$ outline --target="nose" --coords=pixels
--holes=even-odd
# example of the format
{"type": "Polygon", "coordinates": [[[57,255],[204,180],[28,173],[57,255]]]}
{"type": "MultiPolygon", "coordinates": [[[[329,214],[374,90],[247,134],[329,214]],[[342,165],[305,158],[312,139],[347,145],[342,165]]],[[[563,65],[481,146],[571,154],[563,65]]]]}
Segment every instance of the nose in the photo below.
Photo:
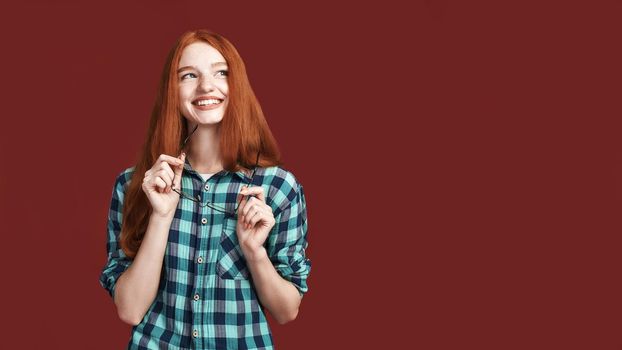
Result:
{"type": "Polygon", "coordinates": [[[214,90],[214,85],[211,77],[207,76],[208,75],[203,75],[200,79],[198,89],[202,91],[210,91],[214,90]]]}

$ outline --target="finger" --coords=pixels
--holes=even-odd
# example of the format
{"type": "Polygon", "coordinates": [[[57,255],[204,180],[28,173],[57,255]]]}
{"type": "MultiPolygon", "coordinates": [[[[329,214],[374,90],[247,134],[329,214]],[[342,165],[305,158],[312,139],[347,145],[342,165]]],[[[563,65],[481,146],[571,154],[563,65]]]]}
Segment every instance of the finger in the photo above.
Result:
{"type": "Polygon", "coordinates": [[[183,165],[183,160],[179,158],[170,156],[165,154],[161,154],[158,158],[157,162],[165,162],[170,164],[174,166],[181,165],[183,165]]]}
{"type": "Polygon", "coordinates": [[[174,175],[174,171],[170,168],[172,167],[167,163],[163,163],[165,162],[161,163],[161,169],[159,170],[166,172],[168,176],[171,180],[174,179],[175,173],[174,175]]]}
{"type": "Polygon", "coordinates": [[[243,218],[243,211],[246,206],[247,202],[247,198],[243,197],[238,206],[238,220],[242,220],[243,218]]]}
{"type": "Polygon", "coordinates": [[[168,184],[166,185],[171,185],[172,183],[174,174],[170,174],[169,172],[164,169],[160,169],[155,175],[160,177],[168,184]]]}
{"type": "Polygon", "coordinates": [[[254,217],[254,219],[251,224],[251,226],[255,226],[257,224],[269,225],[269,217],[264,213],[260,213],[254,217]]]}
{"type": "Polygon", "coordinates": [[[246,197],[247,204],[245,206],[242,210],[242,213],[245,217],[247,214],[256,204],[257,199],[253,197],[246,197]]]}
{"type": "Polygon", "coordinates": [[[158,172],[165,181],[167,183],[166,192],[167,193],[169,193],[173,184],[174,177],[174,173],[169,164],[162,161],[160,170],[158,172]]]}
{"type": "Polygon", "coordinates": [[[177,190],[181,190],[181,179],[184,166],[185,162],[185,159],[186,155],[183,151],[179,158],[180,164],[174,167],[173,187],[177,189],[177,190]]]}
{"type": "Polygon", "coordinates": [[[157,188],[159,192],[163,192],[167,186],[164,180],[158,176],[159,177],[154,178],[153,183],[155,185],[153,186],[157,188]]]}
{"type": "Polygon", "coordinates": [[[246,195],[252,195],[256,196],[256,198],[263,202],[265,202],[265,196],[264,192],[263,187],[259,186],[253,186],[249,187],[247,186],[243,186],[240,192],[241,194],[246,195]]]}
{"type": "Polygon", "coordinates": [[[149,189],[151,186],[151,176],[150,176],[146,174],[143,179],[143,188],[149,189]]]}
{"type": "MultiPolygon", "coordinates": [[[[237,201],[241,203],[242,200],[246,198],[246,196],[242,194],[241,190],[238,194],[237,199],[237,201]]],[[[243,186],[240,188],[242,189],[245,187],[243,186]]]]}
{"type": "Polygon", "coordinates": [[[171,187],[173,183],[173,178],[169,175],[168,171],[167,173],[164,169],[161,169],[157,174],[159,178],[161,178],[166,183],[166,187],[165,189],[167,193],[170,192],[170,187],[171,187]]]}
{"type": "Polygon", "coordinates": [[[265,215],[262,211],[258,209],[254,209],[254,210],[250,212],[247,216],[246,221],[251,227],[255,225],[258,221],[262,219],[263,215],[265,215]]]}
{"type": "Polygon", "coordinates": [[[249,222],[251,217],[257,213],[261,214],[262,216],[263,217],[268,218],[272,213],[272,209],[268,206],[262,203],[255,200],[255,203],[252,209],[247,213],[246,217],[246,221],[249,222]]]}

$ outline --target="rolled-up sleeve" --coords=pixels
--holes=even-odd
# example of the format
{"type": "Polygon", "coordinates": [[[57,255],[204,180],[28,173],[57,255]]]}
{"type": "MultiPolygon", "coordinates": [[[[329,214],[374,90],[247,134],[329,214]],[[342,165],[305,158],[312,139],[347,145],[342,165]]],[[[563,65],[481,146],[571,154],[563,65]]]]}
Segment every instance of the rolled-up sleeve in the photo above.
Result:
{"type": "Polygon", "coordinates": [[[311,261],[306,257],[305,252],[308,245],[307,236],[307,216],[306,203],[303,188],[300,184],[294,182],[286,196],[287,200],[283,202],[279,208],[275,217],[276,223],[268,238],[267,251],[271,261],[279,274],[285,279],[291,282],[298,290],[301,296],[308,291],[307,280],[311,267],[311,261]]]}
{"type": "Polygon", "coordinates": [[[113,189],[108,217],[107,228],[107,261],[100,275],[100,283],[114,299],[114,294],[116,283],[121,274],[131,265],[131,261],[123,252],[120,245],[120,239],[122,220],[123,204],[125,187],[131,175],[128,168],[118,176],[115,182],[113,189]]]}

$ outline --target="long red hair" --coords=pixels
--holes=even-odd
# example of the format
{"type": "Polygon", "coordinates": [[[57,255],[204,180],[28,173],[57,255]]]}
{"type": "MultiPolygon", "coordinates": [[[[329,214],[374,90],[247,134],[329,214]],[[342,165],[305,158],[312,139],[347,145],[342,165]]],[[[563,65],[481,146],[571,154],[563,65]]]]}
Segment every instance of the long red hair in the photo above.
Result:
{"type": "Polygon", "coordinates": [[[171,50],[165,63],[144,146],[136,164],[132,178],[125,195],[120,243],[125,254],[130,258],[134,258],[142,242],[152,210],[151,206],[141,186],[145,172],[151,168],[160,154],[179,156],[181,149],[181,143],[188,134],[186,122],[180,111],[177,70],[183,49],[194,42],[203,41],[210,45],[220,52],[227,62],[229,73],[227,79],[229,90],[227,107],[220,125],[220,152],[225,170],[233,172],[254,167],[257,156],[260,151],[259,166],[263,167],[281,165],[280,154],[277,143],[270,130],[248,79],[244,63],[236,49],[227,39],[216,33],[206,30],[197,30],[184,33],[171,50]]]}

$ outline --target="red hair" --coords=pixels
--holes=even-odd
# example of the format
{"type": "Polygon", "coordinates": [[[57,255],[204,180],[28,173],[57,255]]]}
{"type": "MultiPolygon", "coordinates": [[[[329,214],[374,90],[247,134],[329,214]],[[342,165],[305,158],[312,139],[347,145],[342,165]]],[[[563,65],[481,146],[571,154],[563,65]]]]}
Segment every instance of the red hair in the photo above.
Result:
{"type": "Polygon", "coordinates": [[[194,42],[205,42],[220,52],[227,62],[229,73],[227,79],[229,90],[228,97],[229,101],[220,125],[220,152],[224,169],[233,172],[254,167],[257,156],[260,151],[259,166],[263,167],[281,165],[280,154],[277,143],[272,134],[247,77],[245,66],[237,50],[227,39],[216,33],[205,30],[197,30],[184,33],[171,50],[165,63],[144,146],[137,163],[124,199],[122,226],[120,242],[124,252],[129,258],[134,258],[142,242],[152,210],[151,206],[142,188],[142,182],[145,172],[150,169],[160,154],[164,154],[177,156],[181,151],[181,144],[188,133],[186,122],[180,111],[177,70],[183,49],[194,42]]]}

